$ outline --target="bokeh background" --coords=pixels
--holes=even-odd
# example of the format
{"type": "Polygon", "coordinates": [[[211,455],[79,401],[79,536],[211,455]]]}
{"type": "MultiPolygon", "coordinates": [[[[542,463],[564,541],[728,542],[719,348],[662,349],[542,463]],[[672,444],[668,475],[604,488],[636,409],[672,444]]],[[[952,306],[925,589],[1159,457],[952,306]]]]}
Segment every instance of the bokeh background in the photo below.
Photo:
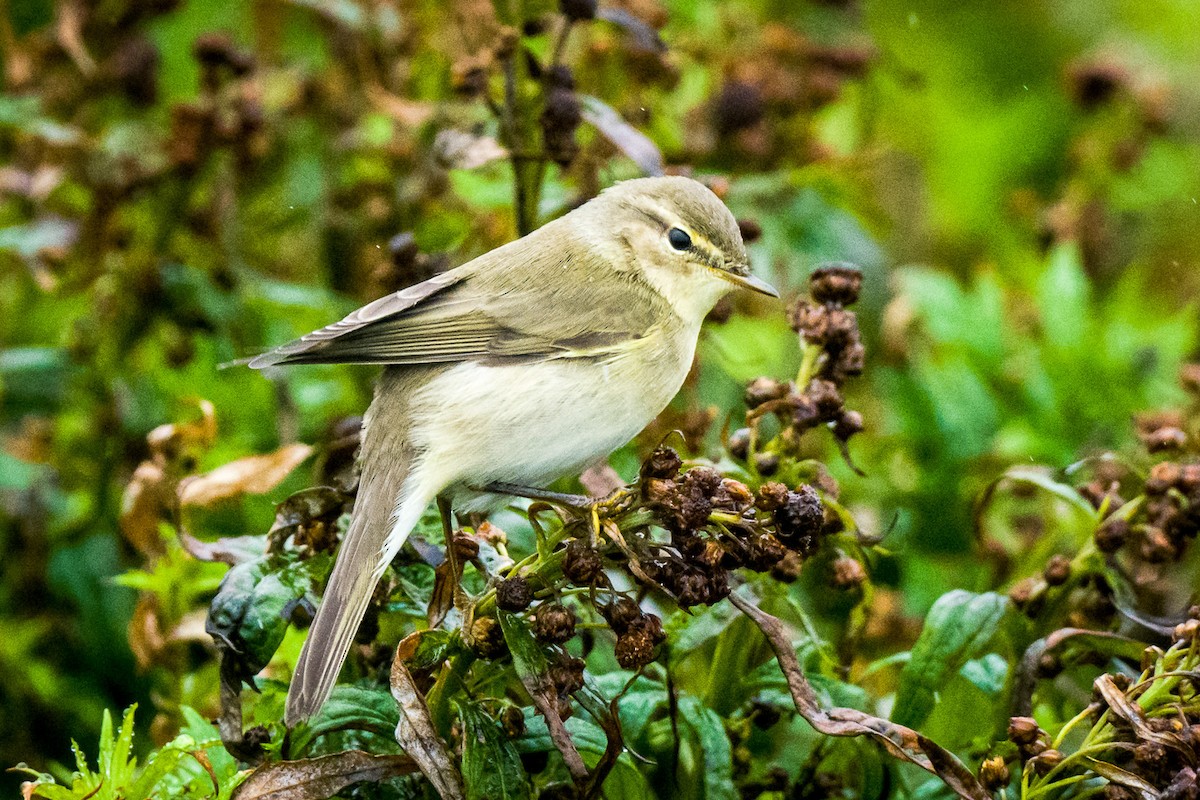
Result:
{"type": "MultiPolygon", "coordinates": [[[[201,400],[211,402],[217,433],[192,469],[203,469],[291,442],[334,443],[369,401],[370,370],[306,367],[272,379],[228,363],[327,323],[362,303],[466,260],[517,235],[512,168],[484,95],[504,89],[491,67],[501,21],[519,17],[522,43],[547,58],[556,48],[555,3],[531,0],[411,0],[113,0],[48,2],[2,0],[0,21],[0,674],[0,765],[70,763],[70,739],[93,743],[102,711],[140,702],[139,729],[153,731],[156,704],[214,702],[212,658],[193,605],[211,595],[224,568],[161,555],[121,509],[153,428],[202,418],[201,400]],[[174,609],[142,601],[158,580],[188,587],[174,609]]],[[[832,449],[826,456],[863,528],[890,533],[876,600],[902,619],[917,620],[945,590],[983,588],[991,573],[973,548],[973,501],[1010,464],[1065,466],[1088,454],[1134,442],[1133,414],[1181,402],[1175,371],[1196,352],[1200,274],[1200,5],[1191,0],[865,0],[781,1],[603,0],[601,19],[575,25],[563,51],[584,116],[546,171],[536,215],[541,221],[656,162],[711,180],[745,225],[757,272],[793,296],[822,261],[853,261],[867,276],[860,316],[870,356],[851,398],[867,424],[850,448],[865,477],[856,476],[832,449]]],[[[779,306],[741,298],[720,308],[705,331],[694,377],[654,431],[612,459],[626,477],[665,430],[683,428],[698,455],[716,446],[749,378],[794,375],[799,351],[779,306]]],[[[227,535],[266,531],[276,502],[303,478],[221,514],[211,526],[227,535]]],[[[897,626],[895,648],[911,643],[912,627],[897,626]]]]}

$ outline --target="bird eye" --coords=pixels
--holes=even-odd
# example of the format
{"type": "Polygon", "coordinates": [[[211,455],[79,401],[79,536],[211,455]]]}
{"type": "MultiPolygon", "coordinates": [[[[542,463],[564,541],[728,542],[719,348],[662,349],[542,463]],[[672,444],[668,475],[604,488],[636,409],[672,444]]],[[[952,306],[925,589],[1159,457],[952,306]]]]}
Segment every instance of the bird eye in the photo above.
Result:
{"type": "Polygon", "coordinates": [[[692,240],[688,233],[678,227],[669,229],[668,236],[668,241],[673,248],[678,251],[684,251],[688,249],[692,246],[692,240]]]}

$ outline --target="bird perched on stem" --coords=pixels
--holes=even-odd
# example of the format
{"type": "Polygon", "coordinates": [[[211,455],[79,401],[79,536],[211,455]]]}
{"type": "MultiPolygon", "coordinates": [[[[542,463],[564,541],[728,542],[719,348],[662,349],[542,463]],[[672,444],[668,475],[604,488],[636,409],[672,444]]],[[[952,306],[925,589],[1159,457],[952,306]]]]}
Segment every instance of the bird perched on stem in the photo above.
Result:
{"type": "Polygon", "coordinates": [[[526,236],[428,280],[372,302],[335,323],[251,360],[254,369],[283,364],[355,363],[385,365],[363,425],[360,483],[349,526],[299,660],[286,703],[288,726],[314,715],[328,698],[376,584],[429,504],[437,498],[447,519],[451,503],[460,511],[483,510],[494,504],[496,484],[542,487],[559,476],[580,470],[628,441],[649,423],[676,394],[690,368],[702,321],[720,297],[736,286],[776,296],[775,290],[751,274],[735,217],[707,187],[687,177],[654,177],[627,181],[526,236]]]}

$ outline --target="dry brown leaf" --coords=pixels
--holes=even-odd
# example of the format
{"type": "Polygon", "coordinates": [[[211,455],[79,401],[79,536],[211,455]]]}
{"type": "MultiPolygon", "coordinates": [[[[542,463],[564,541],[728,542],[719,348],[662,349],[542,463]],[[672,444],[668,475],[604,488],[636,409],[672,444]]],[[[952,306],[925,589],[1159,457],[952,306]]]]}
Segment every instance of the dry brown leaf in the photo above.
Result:
{"type": "Polygon", "coordinates": [[[152,666],[167,643],[160,624],[158,603],[155,597],[148,593],[141,593],[128,626],[128,641],[135,658],[139,670],[145,670],[152,666]]]}
{"type": "Polygon", "coordinates": [[[268,454],[246,457],[221,466],[207,473],[181,482],[178,492],[181,506],[207,506],[220,501],[230,499],[246,494],[262,494],[276,487],[302,462],[312,453],[312,447],[302,443],[293,443],[268,454]]]}
{"type": "Polygon", "coordinates": [[[396,740],[401,745],[444,800],[462,800],[465,796],[462,775],[446,744],[437,733],[424,698],[418,690],[412,677],[402,661],[399,648],[391,669],[391,692],[400,709],[400,719],[396,729],[396,740]]]}
{"type": "Polygon", "coordinates": [[[123,494],[119,525],[124,536],[142,555],[153,556],[161,555],[165,550],[158,528],[159,522],[168,516],[170,498],[174,488],[174,481],[168,478],[165,465],[156,460],[148,460],[141,463],[135,471],[123,494]]]}
{"type": "Polygon", "coordinates": [[[372,755],[362,751],[352,750],[316,758],[269,763],[256,768],[233,792],[232,800],[323,800],[336,794],[350,785],[361,782],[377,782],[416,772],[414,760],[404,755],[372,755]]]}
{"type": "Polygon", "coordinates": [[[895,757],[917,765],[935,774],[960,797],[966,800],[990,800],[991,796],[955,756],[916,731],[851,708],[821,708],[814,690],[804,674],[791,642],[779,620],[764,612],[746,598],[733,591],[729,596],[730,602],[755,623],[767,638],[788,684],[797,712],[819,732],[833,736],[869,736],[895,757]]]}

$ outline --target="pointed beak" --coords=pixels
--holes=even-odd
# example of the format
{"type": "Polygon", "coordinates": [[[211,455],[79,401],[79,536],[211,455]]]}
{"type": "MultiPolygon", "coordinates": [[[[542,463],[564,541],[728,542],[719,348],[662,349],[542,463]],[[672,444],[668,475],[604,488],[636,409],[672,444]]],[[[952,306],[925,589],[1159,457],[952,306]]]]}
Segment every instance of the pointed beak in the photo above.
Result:
{"type": "Polygon", "coordinates": [[[771,285],[748,272],[744,275],[725,270],[721,272],[722,277],[739,287],[747,289],[773,297],[779,297],[779,292],[771,285]]]}

